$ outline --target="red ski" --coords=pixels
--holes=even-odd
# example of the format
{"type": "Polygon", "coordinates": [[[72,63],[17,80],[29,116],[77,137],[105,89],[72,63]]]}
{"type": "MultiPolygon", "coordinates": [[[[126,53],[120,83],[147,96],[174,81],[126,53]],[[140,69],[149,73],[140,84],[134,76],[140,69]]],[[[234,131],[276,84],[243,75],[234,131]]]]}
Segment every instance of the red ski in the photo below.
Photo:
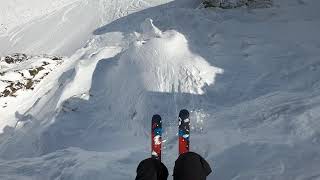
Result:
{"type": "Polygon", "coordinates": [[[189,144],[190,140],[190,126],[189,111],[185,109],[182,109],[179,113],[179,155],[184,153],[189,152],[189,148],[190,148],[189,144]]]}
{"type": "Polygon", "coordinates": [[[152,118],[151,129],[151,135],[152,133],[151,140],[151,150],[152,148],[151,156],[161,161],[161,154],[162,136],[162,125],[161,116],[157,114],[155,116],[154,114],[152,118]]]}

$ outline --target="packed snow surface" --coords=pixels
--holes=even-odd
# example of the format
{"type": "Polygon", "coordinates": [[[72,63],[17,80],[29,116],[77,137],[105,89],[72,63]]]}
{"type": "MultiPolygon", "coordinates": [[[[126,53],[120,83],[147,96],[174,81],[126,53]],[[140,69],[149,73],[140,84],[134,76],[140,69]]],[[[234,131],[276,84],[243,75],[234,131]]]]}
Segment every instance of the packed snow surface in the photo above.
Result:
{"type": "Polygon", "coordinates": [[[77,180],[103,179],[118,180],[134,179],[136,167],[141,160],[151,156],[150,143],[150,125],[152,114],[161,114],[164,128],[162,158],[171,176],[175,160],[178,156],[177,131],[179,109],[190,109],[190,148],[204,157],[212,167],[213,172],[207,179],[242,180],[316,180],[320,179],[320,42],[319,31],[320,27],[319,0],[284,0],[274,1],[273,6],[266,9],[241,8],[228,10],[216,8],[199,8],[200,1],[186,0],[167,1],[163,0],[103,0],[81,1],[69,0],[39,1],[36,8],[23,1],[1,1],[0,6],[11,10],[1,11],[1,23],[7,27],[0,30],[0,68],[0,129],[0,180],[56,180],[60,179],[77,180]],[[18,52],[27,54],[14,55],[18,60],[3,57],[18,52]],[[18,16],[22,13],[29,15],[23,18],[18,16]],[[54,54],[59,56],[40,55],[34,54],[54,54]]]}

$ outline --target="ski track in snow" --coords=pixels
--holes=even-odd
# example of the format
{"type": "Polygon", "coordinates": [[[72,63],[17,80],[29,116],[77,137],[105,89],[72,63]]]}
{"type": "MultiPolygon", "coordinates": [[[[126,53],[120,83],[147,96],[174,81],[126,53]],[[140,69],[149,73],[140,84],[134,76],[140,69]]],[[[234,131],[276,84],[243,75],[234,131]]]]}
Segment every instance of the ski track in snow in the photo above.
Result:
{"type": "Polygon", "coordinates": [[[251,9],[243,8],[230,10],[214,9],[194,9],[194,1],[179,0],[175,1],[131,0],[120,1],[110,0],[75,2],[44,17],[30,21],[27,25],[17,28],[8,35],[12,43],[33,52],[43,51],[58,52],[63,48],[70,47],[70,57],[66,59],[60,70],[52,73],[45,79],[39,83],[33,94],[26,94],[20,106],[11,109],[11,115],[1,119],[1,123],[14,124],[16,118],[25,122],[16,129],[6,126],[0,136],[0,179],[51,179],[104,179],[121,180],[134,179],[136,167],[141,160],[150,156],[150,123],[152,115],[157,113],[162,116],[164,129],[162,158],[169,170],[170,179],[178,152],[177,116],[180,109],[185,108],[190,110],[191,131],[190,135],[191,149],[205,157],[213,168],[213,172],[207,179],[245,180],[252,179],[294,180],[319,179],[320,155],[320,79],[320,40],[317,35],[320,24],[318,10],[320,4],[317,0],[301,1],[282,0],[275,2],[274,7],[267,9],[251,9]],[[26,34],[43,27],[50,22],[60,24],[50,33],[64,37],[62,41],[52,41],[52,48],[41,47],[44,42],[50,42],[49,36],[40,36],[41,41],[30,43],[27,49],[26,34]],[[82,12],[92,12],[91,18],[79,19],[82,12]],[[71,34],[63,30],[76,26],[71,34]],[[86,41],[72,43],[78,37],[86,41]],[[75,38],[67,38],[73,34],[75,38]]]}

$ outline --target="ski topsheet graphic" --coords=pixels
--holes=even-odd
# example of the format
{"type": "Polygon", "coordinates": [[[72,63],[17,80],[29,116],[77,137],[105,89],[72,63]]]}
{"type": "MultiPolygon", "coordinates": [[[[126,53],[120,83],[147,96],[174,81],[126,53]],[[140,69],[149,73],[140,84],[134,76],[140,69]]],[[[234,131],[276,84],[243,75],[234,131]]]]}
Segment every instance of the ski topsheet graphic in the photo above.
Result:
{"type": "Polygon", "coordinates": [[[151,156],[157,159],[161,160],[161,154],[162,136],[162,125],[161,116],[157,114],[155,116],[154,114],[152,118],[151,129],[151,135],[152,133],[151,140],[151,147],[152,151],[151,156]]]}
{"type": "Polygon", "coordinates": [[[190,134],[190,126],[189,111],[185,109],[182,109],[179,113],[179,141],[179,154],[183,154],[184,153],[189,152],[189,148],[190,134]]]}

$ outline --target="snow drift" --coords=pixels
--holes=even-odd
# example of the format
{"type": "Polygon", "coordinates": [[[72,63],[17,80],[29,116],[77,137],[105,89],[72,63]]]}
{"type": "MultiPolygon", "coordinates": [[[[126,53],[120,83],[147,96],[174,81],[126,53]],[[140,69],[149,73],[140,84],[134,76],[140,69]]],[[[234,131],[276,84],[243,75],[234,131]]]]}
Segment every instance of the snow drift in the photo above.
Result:
{"type": "MultiPolygon", "coordinates": [[[[138,126],[147,126],[151,113],[158,112],[163,112],[162,106],[156,106],[159,102],[169,107],[173,107],[179,102],[175,99],[176,94],[191,94],[199,95],[204,93],[203,88],[214,84],[215,76],[222,73],[221,69],[211,66],[200,56],[192,53],[188,47],[188,43],[186,39],[182,34],[172,30],[161,33],[160,30],[154,27],[151,20],[149,18],[142,24],[145,31],[141,34],[136,34],[138,40],[134,42],[130,48],[120,56],[119,65],[112,71],[106,74],[106,90],[105,102],[112,102],[107,107],[111,109],[110,113],[114,114],[114,119],[122,119],[126,121],[129,119],[135,119],[139,121],[143,120],[143,123],[138,123],[138,126]],[[130,111],[130,114],[122,118],[118,118],[120,114],[125,114],[130,111]],[[123,112],[123,107],[126,107],[127,112],[123,112]],[[150,25],[150,29],[145,27],[150,25]],[[157,96],[163,99],[156,98],[157,96]]],[[[185,104],[186,108],[191,104],[185,104]]]]}

